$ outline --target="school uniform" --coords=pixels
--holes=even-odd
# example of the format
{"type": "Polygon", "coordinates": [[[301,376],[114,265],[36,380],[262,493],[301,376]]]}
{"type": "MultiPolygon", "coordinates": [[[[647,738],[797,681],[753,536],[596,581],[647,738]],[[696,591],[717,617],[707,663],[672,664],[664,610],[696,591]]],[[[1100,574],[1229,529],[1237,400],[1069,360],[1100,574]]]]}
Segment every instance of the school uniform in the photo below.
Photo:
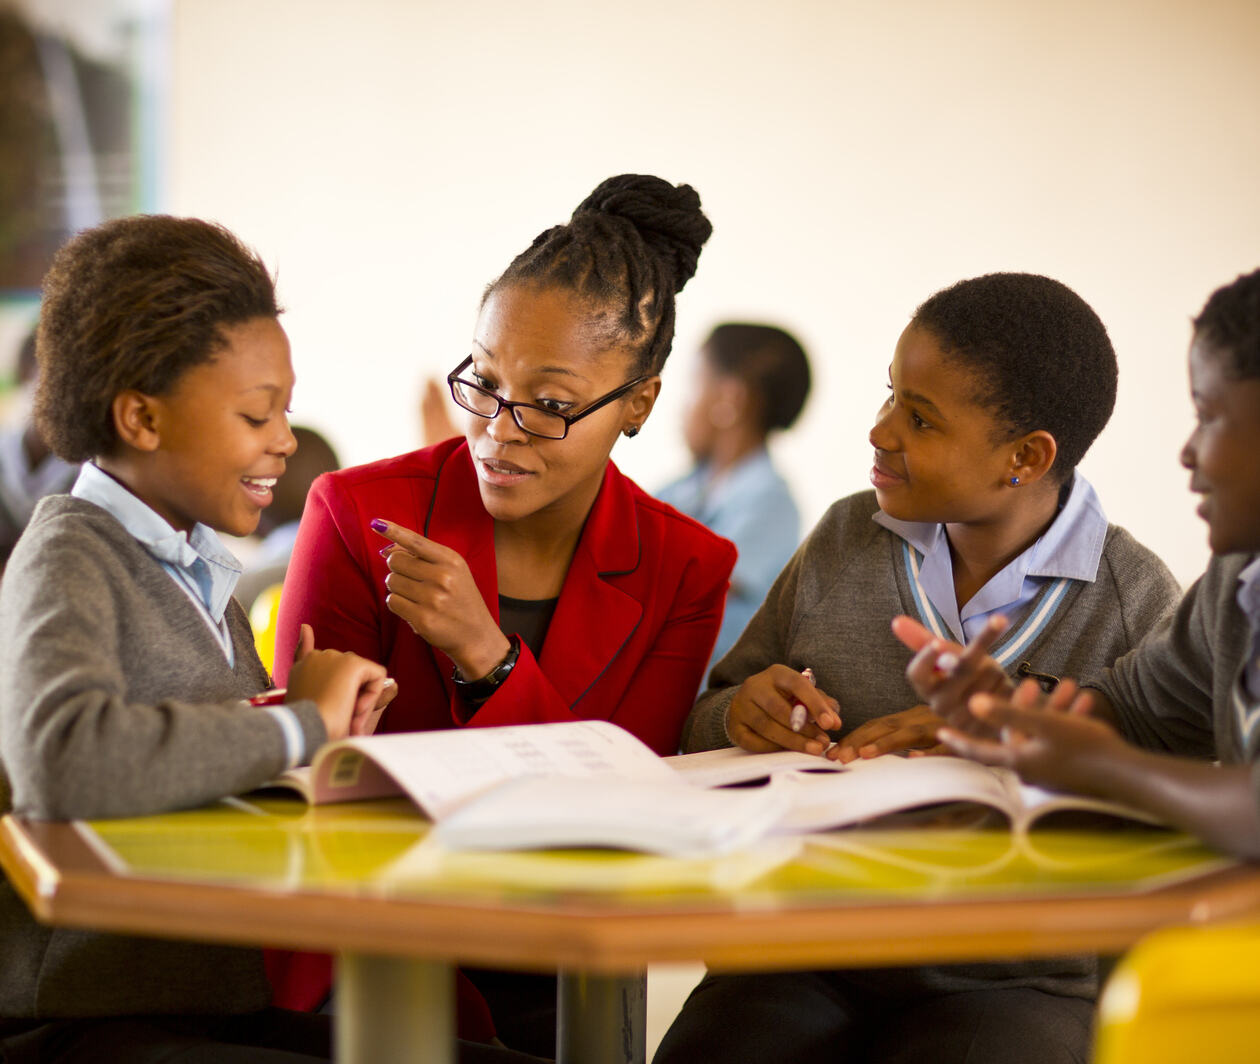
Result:
{"type": "MultiPolygon", "coordinates": [[[[1122,529],[1108,524],[1093,489],[1078,473],[1051,527],[959,610],[954,593],[948,540],[943,526],[902,522],[883,515],[871,490],[836,502],[804,542],[731,652],[718,663],[684,730],[684,748],[690,751],[729,745],[725,724],[729,703],[742,680],[776,663],[813,670],[819,687],[839,700],[843,735],[869,720],[912,707],[920,701],[904,676],[911,654],[889,631],[897,614],[913,615],[942,637],[965,642],[997,611],[1013,622],[991,652],[1013,677],[1098,677],[1174,607],[1178,585],[1162,562],[1122,529]]],[[[666,1036],[656,1060],[662,1064],[698,1059],[718,1062],[761,1058],[789,1062],[895,1060],[1048,1062],[1084,1059],[1098,978],[1096,958],[1079,956],[1002,963],[705,977],[666,1036]]]]}
{"type": "MultiPolygon", "coordinates": [[[[42,499],[0,582],[0,810],[51,819],[133,816],[197,805],[254,788],[308,758],[327,736],[314,702],[254,708],[244,700],[270,685],[256,654],[248,621],[231,593],[240,567],[204,525],[179,534],[151,509],[95,466],[86,465],[70,494],[42,499]]],[[[327,1019],[274,1010],[260,950],[47,927],[36,922],[6,878],[0,884],[0,1055],[5,1064],[37,1062],[207,1060],[285,1063],[327,1059],[331,1051],[327,1019]]],[[[488,1048],[461,1060],[520,1060],[488,1048]]]]}
{"type": "Polygon", "coordinates": [[[1204,573],[1190,588],[1173,614],[1161,622],[1142,645],[1115,663],[1095,684],[1114,706],[1119,730],[1130,742],[1155,751],[1220,760],[1223,764],[1251,764],[1254,789],[1260,803],[1260,557],[1241,554],[1212,556],[1204,573]]]}

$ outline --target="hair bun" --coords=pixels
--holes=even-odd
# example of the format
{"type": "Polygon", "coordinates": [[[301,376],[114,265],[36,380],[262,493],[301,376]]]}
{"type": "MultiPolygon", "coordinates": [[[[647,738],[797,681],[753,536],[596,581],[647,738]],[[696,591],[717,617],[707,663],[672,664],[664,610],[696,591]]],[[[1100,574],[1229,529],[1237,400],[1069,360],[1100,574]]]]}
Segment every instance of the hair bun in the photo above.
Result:
{"type": "Polygon", "coordinates": [[[699,196],[691,186],[684,184],[675,186],[657,176],[624,174],[606,179],[574,210],[574,218],[585,212],[595,212],[624,219],[638,231],[645,244],[669,267],[675,280],[675,290],[680,291],[695,273],[701,249],[712,233],[712,225],[702,211],[699,196]]]}

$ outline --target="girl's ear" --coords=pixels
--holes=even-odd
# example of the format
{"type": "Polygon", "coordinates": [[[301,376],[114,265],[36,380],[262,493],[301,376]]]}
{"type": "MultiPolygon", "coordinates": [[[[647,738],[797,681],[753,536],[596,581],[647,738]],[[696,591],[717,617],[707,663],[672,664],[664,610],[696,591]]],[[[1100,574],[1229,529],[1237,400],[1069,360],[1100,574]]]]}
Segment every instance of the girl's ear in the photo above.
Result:
{"type": "Polygon", "coordinates": [[[661,388],[661,377],[655,376],[645,381],[632,392],[626,405],[622,429],[622,433],[637,434],[651,413],[661,388]]]}
{"type": "Polygon", "coordinates": [[[157,410],[158,401],[135,390],[124,390],[116,395],[111,405],[111,412],[116,433],[123,444],[139,451],[150,452],[157,450],[160,443],[157,410]]]}
{"type": "Polygon", "coordinates": [[[1057,442],[1049,432],[1037,429],[1016,441],[1009,475],[1013,486],[1032,484],[1047,475],[1052,468],[1057,455],[1057,442]]]}

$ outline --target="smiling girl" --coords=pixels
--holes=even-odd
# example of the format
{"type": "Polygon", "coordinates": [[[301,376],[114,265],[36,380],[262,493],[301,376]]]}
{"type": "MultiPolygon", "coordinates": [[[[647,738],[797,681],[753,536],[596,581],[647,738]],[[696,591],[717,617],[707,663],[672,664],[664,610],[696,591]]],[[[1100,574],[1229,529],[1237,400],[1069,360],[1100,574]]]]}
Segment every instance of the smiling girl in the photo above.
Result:
{"type": "MultiPolygon", "coordinates": [[[[80,233],[59,251],[45,280],[37,352],[40,369],[36,414],[42,434],[63,459],[85,463],[70,494],[45,497],[16,546],[0,587],[0,810],[38,819],[105,818],[192,807],[258,787],[332,739],[369,729],[388,692],[383,667],[349,652],[305,650],[290,672],[286,704],[255,706],[248,699],[270,686],[244,612],[232,595],[240,568],[215,535],[252,533],[296,444],[286,414],[295,379],[272,280],[261,260],[225,229],[196,219],[130,216],[80,233]]],[[[5,878],[0,881],[0,1058],[8,1062],[205,1060],[281,1064],[329,1060],[329,1019],[272,1008],[261,951],[40,926],[5,878]]],[[[509,1060],[504,1052],[473,1045],[461,1060],[509,1060]]]]}
{"type": "MultiPolygon", "coordinates": [[[[378,730],[399,731],[589,719],[617,722],[661,754],[672,754],[719,628],[735,548],[641,490],[609,461],[614,442],[637,435],[653,408],[674,333],[675,296],[691,277],[711,229],[693,189],[646,176],[624,175],[606,180],[579,206],[568,223],[545,230],[487,289],[469,346],[448,376],[451,394],[463,413],[466,438],[323,477],[312,488],[286,580],[279,617],[277,661],[285,661],[306,622],[320,643],[385,661],[400,690],[378,730]]],[[[544,1049],[554,1037],[554,1013],[540,1020],[544,1049]]]]}
{"type": "MultiPolygon", "coordinates": [[[[845,760],[892,751],[935,747],[939,720],[919,701],[903,673],[912,654],[889,631],[892,617],[910,613],[941,638],[964,642],[1005,615],[1013,621],[993,649],[1004,670],[1049,682],[1065,673],[1096,675],[1139,640],[1177,600],[1177,586],[1164,565],[1123,530],[1107,523],[1096,494],[1075,468],[1112,413],[1118,368],[1105,328],[1087,304],[1062,284],[1041,276],[1006,273],[962,281],[922,303],[896,345],[889,371],[889,392],[870,432],[873,489],[835,502],[792,559],[730,653],[718,663],[687,724],[683,746],[690,751],[735,744],[755,752],[789,747],[845,760]],[[803,727],[791,728],[796,703],[808,710],[803,727]]],[[[836,1047],[870,1043],[870,1059],[1057,1061],[1082,1059],[1097,980],[1092,958],[1066,958],[1051,962],[705,978],[665,1039],[658,1061],[774,1059],[788,1061],[867,1059],[836,1047]]]]}

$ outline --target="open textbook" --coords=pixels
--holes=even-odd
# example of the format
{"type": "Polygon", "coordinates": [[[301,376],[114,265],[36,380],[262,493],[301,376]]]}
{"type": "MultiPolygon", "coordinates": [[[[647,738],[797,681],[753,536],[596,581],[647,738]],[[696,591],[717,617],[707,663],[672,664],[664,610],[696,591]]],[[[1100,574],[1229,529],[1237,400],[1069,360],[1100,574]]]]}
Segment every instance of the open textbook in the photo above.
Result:
{"type": "Polygon", "coordinates": [[[752,754],[732,749],[661,758],[622,728],[601,720],[353,737],[321,747],[309,769],[292,770],[279,781],[317,804],[405,794],[434,822],[434,838],[451,849],[532,849],[570,847],[609,847],[672,855],[723,854],[770,835],[804,833],[848,826],[899,812],[951,803],[971,803],[1001,812],[1018,832],[1054,812],[1087,810],[1149,822],[1142,814],[1094,799],[1055,794],[1021,784],[1016,774],[953,757],[903,758],[890,755],[845,766],[814,756],[787,752],[752,754]]]}

